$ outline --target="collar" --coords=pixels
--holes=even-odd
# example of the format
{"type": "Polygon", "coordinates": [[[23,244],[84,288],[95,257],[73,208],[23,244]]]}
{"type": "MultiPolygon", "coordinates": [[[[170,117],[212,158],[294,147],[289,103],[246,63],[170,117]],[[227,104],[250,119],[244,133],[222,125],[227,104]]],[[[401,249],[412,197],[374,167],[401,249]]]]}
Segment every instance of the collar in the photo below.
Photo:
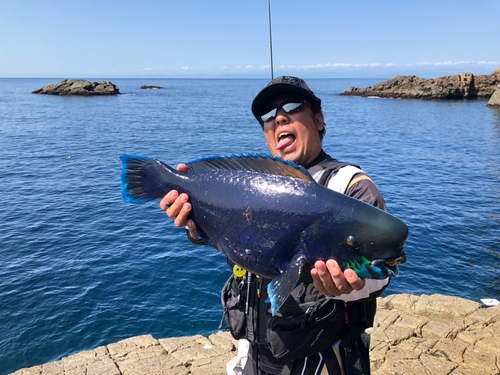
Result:
{"type": "Polygon", "coordinates": [[[305,165],[305,169],[308,169],[312,167],[317,164],[326,159],[332,159],[332,157],[326,153],[325,153],[323,149],[322,149],[319,155],[310,163],[306,166],[305,165]]]}

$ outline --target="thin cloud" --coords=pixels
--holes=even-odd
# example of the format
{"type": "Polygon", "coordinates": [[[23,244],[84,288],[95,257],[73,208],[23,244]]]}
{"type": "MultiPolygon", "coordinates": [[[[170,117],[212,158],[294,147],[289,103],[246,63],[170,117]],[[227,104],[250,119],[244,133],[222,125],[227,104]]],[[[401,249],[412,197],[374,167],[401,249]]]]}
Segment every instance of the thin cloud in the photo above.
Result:
{"type": "Polygon", "coordinates": [[[381,64],[383,63],[319,63],[314,65],[304,65],[300,66],[288,65],[280,65],[279,68],[282,69],[289,69],[304,70],[319,69],[342,68],[369,68],[390,67],[394,67],[399,65],[391,63],[381,64]]]}
{"type": "MultiPolygon", "coordinates": [[[[349,69],[387,69],[410,68],[432,68],[455,67],[468,66],[466,67],[483,66],[500,66],[500,61],[443,61],[441,62],[422,62],[401,64],[395,63],[345,63],[341,62],[333,63],[321,63],[306,65],[287,65],[283,64],[275,67],[280,70],[297,71],[323,71],[349,69]]],[[[231,68],[227,66],[223,66],[220,70],[236,72],[266,71],[270,69],[270,65],[262,65],[257,67],[250,64],[245,66],[238,66],[231,68]]],[[[188,71],[191,70],[187,66],[181,69],[188,71]]]]}
{"type": "Polygon", "coordinates": [[[447,62],[437,62],[433,63],[425,62],[412,64],[408,64],[405,66],[438,66],[436,67],[443,66],[451,66],[472,65],[478,65],[482,66],[487,65],[491,65],[493,66],[500,65],[500,62],[496,61],[487,62],[485,61],[459,61],[455,62],[449,61],[445,61],[447,62]]]}
{"type": "MultiPolygon", "coordinates": [[[[428,73],[433,71],[437,74],[443,71],[463,70],[472,71],[482,70],[486,75],[490,66],[494,70],[500,66],[500,61],[467,61],[463,60],[459,61],[450,61],[402,63],[395,63],[391,62],[383,63],[378,62],[356,63],[337,62],[333,63],[322,63],[303,65],[288,65],[284,64],[274,67],[274,72],[288,72],[293,74],[294,70],[298,74],[310,74],[311,76],[329,74],[341,74],[339,75],[352,74],[355,76],[358,74],[373,74],[373,77],[380,75],[385,76],[389,74],[410,72],[417,75],[419,71],[428,73]]],[[[272,67],[268,64],[257,66],[250,64],[230,66],[226,65],[216,68],[198,68],[187,65],[177,68],[179,74],[183,75],[196,74],[212,76],[220,74],[229,75],[259,75],[265,72],[267,74],[272,67]]]]}
{"type": "Polygon", "coordinates": [[[299,70],[325,70],[341,68],[342,69],[350,69],[355,68],[355,69],[378,68],[398,68],[421,67],[437,67],[460,66],[499,66],[500,62],[498,61],[446,61],[442,62],[423,62],[402,64],[392,63],[320,63],[312,65],[302,65],[298,66],[294,65],[280,65],[278,69],[299,70]]]}

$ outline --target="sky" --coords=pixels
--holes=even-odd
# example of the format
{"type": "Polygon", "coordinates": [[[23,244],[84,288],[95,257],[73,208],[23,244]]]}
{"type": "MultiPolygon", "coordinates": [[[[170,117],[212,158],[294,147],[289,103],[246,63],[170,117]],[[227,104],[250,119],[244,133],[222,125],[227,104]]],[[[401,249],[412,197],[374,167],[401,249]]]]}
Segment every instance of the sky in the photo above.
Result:
{"type": "Polygon", "coordinates": [[[160,78],[267,78],[293,74],[305,78],[389,78],[399,74],[419,76],[429,78],[460,73],[489,74],[500,67],[500,0],[208,0],[0,0],[0,78],[160,78]]]}

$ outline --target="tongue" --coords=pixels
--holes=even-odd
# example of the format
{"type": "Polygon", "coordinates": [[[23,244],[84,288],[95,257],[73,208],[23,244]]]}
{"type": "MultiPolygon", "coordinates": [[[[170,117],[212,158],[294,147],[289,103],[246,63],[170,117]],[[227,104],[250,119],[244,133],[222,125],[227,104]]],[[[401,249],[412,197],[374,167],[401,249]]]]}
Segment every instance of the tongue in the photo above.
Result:
{"type": "Polygon", "coordinates": [[[287,136],[282,138],[276,146],[276,150],[278,151],[283,149],[289,146],[294,142],[295,138],[293,135],[289,135],[287,136]]]}

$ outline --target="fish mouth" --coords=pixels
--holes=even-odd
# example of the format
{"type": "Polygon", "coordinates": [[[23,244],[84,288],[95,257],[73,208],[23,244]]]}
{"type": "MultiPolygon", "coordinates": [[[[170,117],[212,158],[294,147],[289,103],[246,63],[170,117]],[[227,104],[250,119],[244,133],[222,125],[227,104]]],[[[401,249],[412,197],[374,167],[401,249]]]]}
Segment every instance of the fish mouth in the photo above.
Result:
{"type": "Polygon", "coordinates": [[[391,261],[385,261],[385,263],[384,264],[389,267],[395,266],[397,265],[406,263],[406,257],[401,257],[391,261]]]}
{"type": "Polygon", "coordinates": [[[386,260],[380,259],[371,261],[367,268],[370,274],[375,278],[381,278],[394,277],[399,274],[399,269],[398,265],[406,263],[406,256],[403,251],[400,256],[394,259],[386,260]]]}

